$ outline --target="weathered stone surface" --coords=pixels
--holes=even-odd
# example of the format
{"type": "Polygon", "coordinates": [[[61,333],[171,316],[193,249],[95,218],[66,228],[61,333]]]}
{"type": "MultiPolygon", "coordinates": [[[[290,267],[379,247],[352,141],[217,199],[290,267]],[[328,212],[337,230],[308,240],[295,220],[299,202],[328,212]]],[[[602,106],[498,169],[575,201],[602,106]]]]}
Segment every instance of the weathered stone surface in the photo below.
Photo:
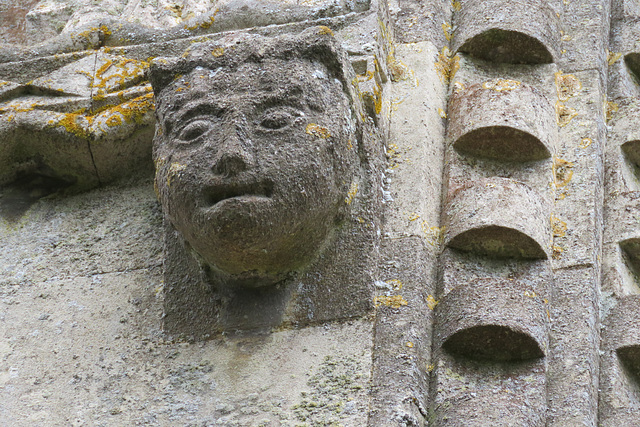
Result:
{"type": "Polygon", "coordinates": [[[504,257],[533,259],[548,258],[550,236],[547,218],[548,208],[540,197],[532,190],[524,184],[504,178],[494,178],[485,180],[457,189],[448,199],[446,209],[447,215],[445,244],[453,248],[481,255],[500,258],[504,257]]]}
{"type": "Polygon", "coordinates": [[[556,61],[559,55],[559,42],[560,22],[546,0],[527,1],[475,0],[461,1],[460,11],[453,16],[456,29],[453,34],[452,45],[453,51],[461,51],[477,57],[495,62],[526,64],[548,63],[556,61]]]}
{"type": "Polygon", "coordinates": [[[516,80],[504,79],[488,80],[480,85],[474,85],[454,91],[450,100],[448,136],[457,152],[468,155],[506,161],[533,161],[549,158],[554,150],[556,136],[554,123],[555,115],[550,101],[533,87],[516,80]]]}

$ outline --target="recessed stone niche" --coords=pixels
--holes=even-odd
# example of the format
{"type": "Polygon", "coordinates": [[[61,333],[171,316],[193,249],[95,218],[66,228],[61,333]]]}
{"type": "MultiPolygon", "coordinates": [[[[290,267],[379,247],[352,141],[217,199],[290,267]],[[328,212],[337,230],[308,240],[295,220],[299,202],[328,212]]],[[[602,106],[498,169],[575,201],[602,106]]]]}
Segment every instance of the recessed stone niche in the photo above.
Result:
{"type": "MultiPolygon", "coordinates": [[[[632,165],[635,169],[640,167],[640,140],[633,140],[623,143],[621,146],[622,151],[626,158],[632,165]]],[[[637,176],[637,170],[636,173],[637,176]]]]}
{"type": "Polygon", "coordinates": [[[488,360],[496,362],[520,361],[544,357],[548,346],[547,313],[547,302],[531,286],[515,281],[497,281],[490,279],[483,279],[457,287],[447,294],[437,306],[436,319],[437,328],[436,337],[437,343],[448,353],[476,360],[488,360]]]}
{"type": "Polygon", "coordinates": [[[636,80],[636,83],[639,83],[640,75],[640,53],[633,52],[626,55],[624,59],[628,69],[632,73],[636,80]]]}
{"type": "Polygon", "coordinates": [[[470,86],[462,90],[453,92],[449,106],[449,133],[448,138],[457,152],[464,155],[506,161],[526,162],[545,159],[551,156],[557,133],[554,109],[548,99],[532,86],[516,80],[496,79],[470,86]]]}
{"type": "Polygon", "coordinates": [[[621,249],[626,262],[628,266],[636,276],[640,270],[640,238],[630,238],[619,243],[621,249]]]}
{"type": "Polygon", "coordinates": [[[551,239],[549,217],[549,208],[535,191],[523,183],[506,178],[493,177],[480,180],[458,189],[450,196],[445,211],[447,215],[445,222],[446,229],[445,244],[449,247],[463,251],[495,258],[548,259],[551,239]]]}
{"type": "Polygon", "coordinates": [[[559,18],[544,0],[514,0],[506,2],[502,0],[470,0],[463,3],[461,11],[456,14],[454,21],[457,28],[453,36],[452,46],[454,51],[464,52],[476,57],[494,62],[522,64],[538,64],[555,62],[559,55],[559,41],[560,31],[559,18]]]}

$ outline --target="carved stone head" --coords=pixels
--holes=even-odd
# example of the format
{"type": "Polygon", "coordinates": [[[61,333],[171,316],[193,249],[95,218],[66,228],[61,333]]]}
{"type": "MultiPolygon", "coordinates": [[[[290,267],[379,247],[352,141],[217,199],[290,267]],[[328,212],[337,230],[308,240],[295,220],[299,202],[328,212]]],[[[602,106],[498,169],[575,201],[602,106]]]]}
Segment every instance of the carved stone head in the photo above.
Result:
{"type": "Polygon", "coordinates": [[[269,38],[250,36],[198,46],[178,60],[156,60],[150,73],[157,101],[157,128],[154,144],[157,192],[168,220],[183,237],[220,285],[232,287],[257,287],[273,284],[309,264],[327,242],[348,208],[348,196],[358,163],[358,112],[354,104],[348,61],[327,28],[311,28],[300,35],[269,38]]]}

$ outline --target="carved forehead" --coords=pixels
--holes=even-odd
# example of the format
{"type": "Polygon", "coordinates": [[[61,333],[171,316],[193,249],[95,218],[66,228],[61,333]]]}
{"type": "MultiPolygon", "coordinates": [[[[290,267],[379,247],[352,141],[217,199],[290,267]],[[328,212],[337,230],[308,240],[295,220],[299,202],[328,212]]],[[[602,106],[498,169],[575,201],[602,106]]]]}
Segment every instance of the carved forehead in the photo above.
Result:
{"type": "Polygon", "coordinates": [[[327,107],[336,108],[347,108],[347,97],[342,91],[342,85],[337,79],[330,77],[326,65],[313,61],[296,59],[292,60],[272,59],[258,63],[244,63],[234,69],[223,67],[212,69],[197,67],[185,76],[181,76],[157,94],[159,110],[165,114],[179,109],[183,106],[197,100],[209,100],[213,103],[226,103],[249,102],[253,104],[264,104],[281,102],[322,111],[327,107]]]}

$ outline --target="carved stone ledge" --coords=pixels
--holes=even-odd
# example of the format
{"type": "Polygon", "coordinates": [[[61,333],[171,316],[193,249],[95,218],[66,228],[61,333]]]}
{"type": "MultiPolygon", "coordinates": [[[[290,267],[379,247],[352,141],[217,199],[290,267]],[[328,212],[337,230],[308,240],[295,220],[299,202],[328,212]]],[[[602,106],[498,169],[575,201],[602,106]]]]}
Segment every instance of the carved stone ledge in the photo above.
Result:
{"type": "Polygon", "coordinates": [[[472,156],[507,161],[531,161],[549,158],[554,151],[554,144],[557,134],[554,109],[549,100],[533,87],[518,81],[497,79],[474,85],[459,91],[454,91],[449,106],[449,139],[458,153],[472,156]]]}
{"type": "Polygon", "coordinates": [[[525,184],[510,179],[494,177],[478,181],[455,191],[446,207],[447,214],[445,244],[455,249],[496,258],[548,259],[550,243],[549,210],[537,193],[525,184]]]}
{"type": "Polygon", "coordinates": [[[545,0],[526,1],[516,0],[506,2],[499,0],[471,0],[464,3],[462,9],[456,16],[454,21],[457,28],[453,36],[452,46],[454,51],[464,52],[476,57],[500,63],[513,63],[534,64],[555,62],[559,56],[559,43],[560,27],[558,18],[545,0]]]}
{"type": "Polygon", "coordinates": [[[437,307],[437,322],[436,343],[449,353],[477,360],[488,360],[496,362],[518,361],[544,357],[548,348],[547,309],[545,300],[532,287],[522,283],[511,281],[496,282],[492,280],[480,280],[457,287],[446,295],[437,307]]]}

